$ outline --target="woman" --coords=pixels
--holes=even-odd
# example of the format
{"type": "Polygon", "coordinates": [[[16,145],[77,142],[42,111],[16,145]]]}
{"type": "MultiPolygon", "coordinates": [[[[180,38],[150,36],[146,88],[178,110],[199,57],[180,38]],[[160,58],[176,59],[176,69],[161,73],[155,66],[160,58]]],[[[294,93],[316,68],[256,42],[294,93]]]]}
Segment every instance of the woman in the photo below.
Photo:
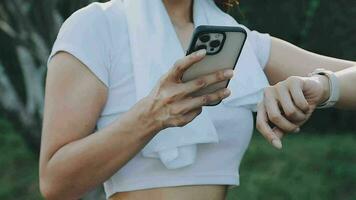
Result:
{"type": "MultiPolygon", "coordinates": [[[[153,139],[169,127],[182,127],[195,122],[202,110],[203,106],[215,101],[227,98],[231,93],[227,88],[208,95],[191,98],[189,94],[211,84],[232,78],[232,70],[220,71],[186,83],[179,82],[184,71],[204,57],[207,51],[202,50],[178,60],[173,66],[162,66],[170,68],[159,80],[150,92],[136,102],[135,96],[138,83],[137,75],[144,79],[146,75],[132,69],[138,64],[142,64],[139,59],[130,59],[137,45],[132,45],[132,37],[143,43],[159,43],[161,39],[152,34],[153,39],[140,40],[139,36],[146,33],[142,31],[131,31],[130,27],[146,27],[146,31],[157,33],[162,30],[147,27],[147,23],[153,26],[162,21],[165,11],[171,23],[160,28],[165,30],[171,27],[176,32],[178,44],[162,51],[162,62],[177,48],[186,49],[194,28],[193,17],[210,6],[210,10],[227,21],[232,22],[212,1],[200,0],[193,0],[122,0],[118,0],[103,4],[93,4],[77,12],[68,19],[61,29],[49,60],[46,84],[45,111],[44,115],[40,164],[40,190],[47,199],[78,199],[86,192],[104,182],[107,198],[112,199],[203,199],[220,200],[224,199],[228,185],[238,185],[238,166],[250,140],[253,126],[251,111],[242,106],[232,109],[225,104],[209,108],[209,113],[220,139],[219,143],[200,144],[194,164],[174,170],[166,168],[159,160],[145,157],[138,153],[153,139]],[[149,13],[137,12],[140,20],[129,19],[131,2],[136,3],[137,8],[149,13]],[[155,5],[161,9],[159,13],[153,12],[146,8],[155,5]],[[198,2],[206,5],[201,7],[197,6],[198,2]],[[159,15],[155,20],[146,20],[159,15]]],[[[246,63],[239,68],[249,70],[246,66],[250,65],[257,72],[263,68],[271,83],[283,80],[293,75],[304,75],[317,66],[337,70],[352,66],[351,62],[320,56],[300,49],[288,43],[268,35],[251,31],[245,46],[250,47],[248,52],[242,54],[240,60],[246,63]]],[[[147,51],[134,56],[157,57],[156,53],[147,51]]],[[[173,35],[162,35],[165,39],[163,45],[172,40],[173,35]]],[[[245,83],[247,88],[255,83],[245,83]]],[[[247,71],[241,70],[241,75],[247,71]]]]}
{"type": "Polygon", "coordinates": [[[324,107],[331,107],[335,106],[337,108],[355,110],[356,108],[356,96],[354,84],[356,81],[356,67],[352,67],[335,72],[320,70],[320,69],[309,77],[304,77],[294,76],[265,89],[265,93],[263,101],[260,103],[257,116],[257,128],[263,136],[278,148],[282,148],[280,139],[287,133],[293,129],[284,128],[290,124],[295,127],[300,127],[308,120],[315,108],[319,106],[324,107]],[[276,127],[271,128],[268,122],[272,122],[276,127]],[[273,116],[278,116],[278,119],[273,118],[273,116]],[[285,113],[282,115],[279,113],[285,113]]]}

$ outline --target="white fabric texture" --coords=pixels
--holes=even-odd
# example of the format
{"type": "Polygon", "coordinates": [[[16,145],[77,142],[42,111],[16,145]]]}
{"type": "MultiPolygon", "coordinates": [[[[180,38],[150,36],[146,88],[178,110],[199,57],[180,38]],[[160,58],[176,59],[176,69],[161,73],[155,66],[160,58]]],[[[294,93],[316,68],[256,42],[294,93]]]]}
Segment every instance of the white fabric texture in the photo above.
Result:
{"type": "MultiPolygon", "coordinates": [[[[52,50],[49,60],[58,52],[63,51],[71,54],[87,66],[93,73],[100,80],[108,87],[108,98],[96,125],[99,131],[117,120],[137,102],[137,95],[134,70],[127,21],[123,1],[115,0],[104,3],[93,3],[86,7],[77,11],[65,21],[61,28],[52,50]]],[[[108,197],[117,192],[129,191],[152,188],[185,185],[201,185],[208,184],[239,185],[239,175],[238,171],[240,162],[249,143],[253,128],[253,121],[250,106],[244,106],[230,105],[226,101],[218,106],[206,108],[206,111],[214,126],[219,139],[218,143],[200,143],[195,146],[197,150],[195,160],[192,164],[172,170],[167,168],[160,159],[144,157],[141,151],[137,154],[104,183],[105,192],[108,197]]],[[[269,35],[253,31],[248,31],[248,36],[247,40],[252,47],[252,52],[244,49],[237,66],[238,72],[234,78],[242,76],[240,69],[249,74],[254,74],[250,70],[251,64],[264,68],[268,60],[271,40],[269,35]],[[254,56],[258,59],[250,59],[254,56]]],[[[254,78],[251,79],[237,84],[247,85],[253,84],[254,78]]],[[[144,56],[151,56],[152,52],[145,52],[144,56]]]]}
{"type": "Polygon", "coordinates": [[[107,30],[107,26],[106,21],[103,20],[103,14],[99,12],[92,12],[88,15],[89,6],[80,10],[72,15],[70,20],[66,20],[63,24],[58,35],[55,43],[52,49],[52,52],[48,60],[49,61],[53,55],[59,51],[65,51],[69,52],[80,60],[84,64],[107,86],[109,86],[110,57],[110,48],[111,44],[109,32],[107,30]],[[78,32],[79,26],[84,31],[86,32],[78,32]],[[91,41],[87,39],[91,37],[91,41]],[[85,17],[85,22],[82,21],[85,17]],[[95,26],[90,25],[95,23],[95,26]]]}
{"type": "MultiPolygon", "coordinates": [[[[174,62],[185,55],[171,21],[162,1],[160,0],[124,0],[126,14],[127,16],[132,59],[135,75],[137,95],[137,101],[147,95],[157,82],[159,78],[173,66],[174,62]],[[152,52],[149,56],[146,52],[152,52]]],[[[174,169],[192,164],[195,160],[197,148],[195,144],[202,143],[216,143],[219,139],[214,126],[204,107],[202,113],[194,120],[186,126],[170,128],[163,130],[148,143],[144,148],[142,152],[145,157],[158,158],[170,169],[174,169]]],[[[237,67],[239,72],[236,77],[230,81],[229,87],[232,92],[231,96],[222,102],[228,105],[237,107],[240,106],[255,106],[260,100],[262,89],[268,85],[267,80],[263,71],[249,41],[247,41],[242,54],[246,54],[240,62],[249,62],[248,68],[237,67]]],[[[194,0],[194,26],[205,25],[241,26],[230,16],[219,9],[212,0],[194,0]]]]}

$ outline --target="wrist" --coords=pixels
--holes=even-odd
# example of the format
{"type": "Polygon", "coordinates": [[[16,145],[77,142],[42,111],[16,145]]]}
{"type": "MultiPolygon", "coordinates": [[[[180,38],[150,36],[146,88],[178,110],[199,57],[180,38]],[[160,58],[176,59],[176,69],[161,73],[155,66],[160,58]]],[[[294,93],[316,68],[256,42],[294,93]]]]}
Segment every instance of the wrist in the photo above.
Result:
{"type": "Polygon", "coordinates": [[[135,108],[133,109],[136,114],[137,125],[140,125],[143,129],[144,130],[149,130],[150,133],[156,135],[159,131],[163,129],[163,126],[161,122],[154,117],[153,118],[153,114],[151,113],[149,107],[150,109],[151,102],[152,100],[148,97],[144,97],[134,106],[135,108]]]}
{"type": "Polygon", "coordinates": [[[326,102],[330,97],[330,89],[329,78],[327,76],[321,75],[314,75],[314,76],[319,83],[321,87],[322,92],[322,96],[319,102],[318,103],[318,104],[322,104],[326,102]]]}
{"type": "Polygon", "coordinates": [[[322,84],[323,94],[321,98],[321,99],[325,100],[322,98],[326,98],[328,99],[320,104],[318,104],[317,108],[319,108],[319,109],[332,107],[336,104],[339,99],[340,95],[340,88],[338,79],[332,71],[326,70],[322,68],[318,68],[308,75],[313,77],[319,75],[320,77],[323,76],[328,80],[328,84],[326,84],[323,78],[318,79],[320,80],[322,84]]]}

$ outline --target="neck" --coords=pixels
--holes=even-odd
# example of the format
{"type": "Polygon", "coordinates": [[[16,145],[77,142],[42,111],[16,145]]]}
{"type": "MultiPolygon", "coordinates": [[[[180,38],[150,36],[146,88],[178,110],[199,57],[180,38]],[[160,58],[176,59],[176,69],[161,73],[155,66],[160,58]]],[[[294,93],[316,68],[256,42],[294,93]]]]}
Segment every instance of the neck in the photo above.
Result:
{"type": "Polygon", "coordinates": [[[176,26],[183,26],[187,24],[188,23],[192,23],[193,19],[192,18],[192,8],[193,0],[162,0],[171,19],[173,24],[176,26]]]}

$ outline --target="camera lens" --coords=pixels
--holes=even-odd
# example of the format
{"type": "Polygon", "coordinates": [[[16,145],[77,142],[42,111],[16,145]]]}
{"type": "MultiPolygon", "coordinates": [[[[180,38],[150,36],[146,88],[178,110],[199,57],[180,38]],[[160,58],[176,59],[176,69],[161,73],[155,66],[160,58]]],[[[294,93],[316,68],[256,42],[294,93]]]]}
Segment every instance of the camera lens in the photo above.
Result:
{"type": "Polygon", "coordinates": [[[200,45],[196,47],[196,51],[203,49],[207,49],[207,46],[205,45],[200,45]]]}
{"type": "Polygon", "coordinates": [[[206,34],[205,34],[201,36],[200,35],[199,40],[204,43],[205,43],[209,41],[210,39],[210,35],[206,34]]]}
{"type": "Polygon", "coordinates": [[[219,47],[221,43],[219,40],[212,40],[214,41],[210,42],[210,46],[214,48],[219,47]]]}

